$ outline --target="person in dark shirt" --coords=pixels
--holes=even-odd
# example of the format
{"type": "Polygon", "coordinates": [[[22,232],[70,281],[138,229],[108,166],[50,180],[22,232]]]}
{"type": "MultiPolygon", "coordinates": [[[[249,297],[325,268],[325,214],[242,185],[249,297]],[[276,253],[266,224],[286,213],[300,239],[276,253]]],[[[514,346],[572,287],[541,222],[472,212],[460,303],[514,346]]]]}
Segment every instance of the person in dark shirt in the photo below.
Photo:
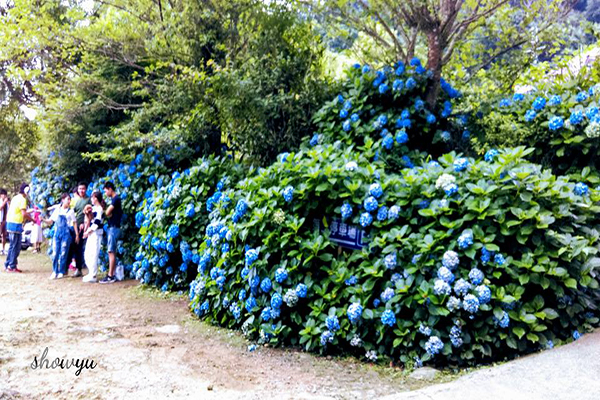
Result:
{"type": "Polygon", "coordinates": [[[104,192],[106,196],[111,202],[106,210],[107,222],[107,250],[109,258],[109,268],[108,275],[99,282],[101,283],[112,283],[116,282],[115,272],[116,268],[116,258],[117,244],[120,234],[121,221],[123,213],[120,196],[116,193],[114,184],[110,181],[105,183],[104,188],[104,192]]]}
{"type": "Polygon", "coordinates": [[[79,182],[77,188],[77,193],[78,197],[74,206],[74,210],[76,217],[76,221],[74,224],[75,238],[73,244],[73,253],[76,263],[76,268],[77,270],[73,276],[74,278],[82,276],[82,270],[84,266],[84,257],[86,241],[83,237],[84,227],[84,219],[85,217],[83,211],[86,206],[91,204],[89,197],[87,197],[87,184],[84,182],[79,182]]]}

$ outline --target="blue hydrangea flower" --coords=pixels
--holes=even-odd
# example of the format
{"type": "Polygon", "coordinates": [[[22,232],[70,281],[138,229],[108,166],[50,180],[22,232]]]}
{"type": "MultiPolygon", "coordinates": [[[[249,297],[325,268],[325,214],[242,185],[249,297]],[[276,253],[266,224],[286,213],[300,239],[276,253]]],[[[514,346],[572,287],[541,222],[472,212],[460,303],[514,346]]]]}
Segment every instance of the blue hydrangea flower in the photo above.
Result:
{"type": "Polygon", "coordinates": [[[587,195],[589,193],[589,189],[587,185],[585,183],[581,182],[578,182],[574,187],[573,191],[576,195],[581,196],[587,195]]]}
{"type": "Polygon", "coordinates": [[[388,254],[384,259],[384,264],[388,270],[394,269],[397,265],[397,257],[395,251],[394,253],[388,254]]]}
{"type": "Polygon", "coordinates": [[[255,249],[247,249],[245,253],[245,261],[247,266],[251,266],[258,258],[258,251],[255,249]]]}
{"type": "Polygon", "coordinates": [[[361,303],[351,303],[347,310],[347,315],[349,319],[352,324],[355,324],[359,322],[362,315],[363,309],[363,307],[359,304],[361,303]]]}
{"type": "Polygon", "coordinates": [[[373,196],[369,196],[369,197],[365,199],[363,203],[364,207],[368,212],[372,212],[376,210],[378,207],[379,206],[377,201],[375,197],[373,196]]]}
{"type": "Polygon", "coordinates": [[[334,336],[332,332],[328,331],[325,331],[321,334],[320,341],[321,346],[325,346],[329,343],[332,343],[334,338],[334,336]]]}
{"type": "Polygon", "coordinates": [[[561,104],[562,100],[560,96],[558,95],[555,95],[551,96],[548,102],[548,105],[551,106],[556,106],[561,104]]]}
{"type": "Polygon", "coordinates": [[[447,306],[448,310],[452,312],[453,311],[461,307],[461,300],[453,296],[452,296],[448,298],[447,306]]]}
{"type": "Polygon", "coordinates": [[[532,104],[532,108],[537,111],[539,111],[543,109],[545,107],[546,103],[546,99],[542,97],[537,97],[532,104]]]}
{"type": "Polygon", "coordinates": [[[289,203],[290,202],[293,200],[294,188],[293,186],[289,185],[283,190],[282,194],[285,201],[289,203]]]}
{"type": "Polygon", "coordinates": [[[432,356],[434,356],[440,352],[443,349],[444,345],[440,338],[436,336],[431,336],[428,340],[425,345],[425,348],[426,352],[432,356]]]}
{"type": "Polygon", "coordinates": [[[266,307],[262,310],[261,315],[261,320],[267,322],[265,321],[269,321],[272,317],[271,316],[271,309],[270,307],[266,307]]]}
{"type": "Polygon", "coordinates": [[[496,254],[494,257],[494,262],[498,265],[500,266],[504,265],[506,260],[502,254],[496,254]]]}
{"type": "Polygon", "coordinates": [[[498,318],[494,317],[494,321],[502,328],[504,329],[508,327],[510,322],[510,318],[508,313],[505,311],[503,311],[502,318],[500,319],[496,319],[498,318]]]}
{"type": "Polygon", "coordinates": [[[501,99],[499,103],[499,107],[509,107],[511,104],[511,99],[507,98],[503,98],[505,99],[501,99]]]}
{"type": "Polygon", "coordinates": [[[351,276],[351,277],[345,280],[345,284],[348,286],[351,286],[356,284],[357,282],[358,281],[356,276],[354,275],[351,276]]]}
{"type": "Polygon", "coordinates": [[[271,280],[267,277],[265,277],[260,284],[260,288],[264,293],[268,293],[272,288],[272,284],[271,280]]]}
{"type": "Polygon", "coordinates": [[[469,278],[474,285],[479,285],[483,282],[484,278],[484,275],[482,271],[476,268],[473,268],[469,273],[469,278]]]}
{"type": "Polygon", "coordinates": [[[381,302],[379,298],[375,298],[373,301],[373,305],[375,308],[379,306],[381,302]]]}
{"type": "Polygon", "coordinates": [[[451,271],[451,270],[446,267],[443,266],[439,268],[437,273],[437,277],[445,282],[449,283],[449,284],[453,282],[455,278],[454,275],[451,271]]]}
{"type": "Polygon", "coordinates": [[[588,92],[587,94],[584,90],[576,95],[576,101],[579,102],[584,102],[588,97],[588,92]]]}
{"type": "Polygon", "coordinates": [[[388,209],[386,206],[382,206],[378,211],[377,216],[378,221],[383,221],[387,219],[388,213],[388,209]]]}
{"type": "Polygon", "coordinates": [[[400,207],[396,205],[395,205],[391,207],[390,208],[388,212],[388,219],[393,220],[397,219],[399,215],[400,209],[400,207]]]}
{"type": "Polygon", "coordinates": [[[451,134],[447,131],[443,131],[442,133],[441,131],[440,138],[445,142],[449,142],[451,139],[451,134]]]}
{"type": "Polygon", "coordinates": [[[337,100],[339,104],[343,104],[344,102],[344,98],[342,94],[338,94],[337,99],[337,100]]]}
{"type": "Polygon", "coordinates": [[[246,299],[247,293],[245,289],[241,289],[238,296],[239,301],[244,301],[246,299]]]}
{"type": "Polygon", "coordinates": [[[520,102],[524,100],[524,95],[520,93],[515,93],[513,96],[513,101],[516,102],[520,102]]]}
{"type": "Polygon", "coordinates": [[[473,243],[473,236],[472,231],[468,230],[465,230],[459,237],[457,241],[460,250],[461,249],[465,249],[472,245],[473,243]]]}
{"type": "Polygon", "coordinates": [[[552,349],[554,346],[554,344],[552,340],[548,340],[546,344],[546,346],[548,349],[552,349]]]}
{"type": "Polygon", "coordinates": [[[564,123],[564,119],[558,116],[553,116],[549,121],[549,129],[553,131],[555,131],[563,127],[564,123]]]}
{"type": "Polygon", "coordinates": [[[344,220],[352,216],[352,214],[353,210],[351,205],[347,203],[344,203],[341,208],[341,215],[343,220],[344,220]]]}
{"type": "Polygon", "coordinates": [[[395,293],[393,289],[391,288],[387,288],[381,293],[380,297],[382,302],[387,302],[393,298],[395,293]]]}
{"type": "Polygon", "coordinates": [[[450,183],[444,187],[444,191],[447,196],[452,196],[458,192],[458,186],[454,183],[450,183]]]}
{"type": "Polygon", "coordinates": [[[430,336],[432,332],[431,328],[425,325],[421,324],[419,327],[419,332],[424,335],[426,336],[430,336]]]}
{"type": "Polygon", "coordinates": [[[481,285],[476,287],[477,296],[480,304],[487,304],[491,299],[491,291],[489,287],[485,285],[481,285]]]}
{"type": "Polygon", "coordinates": [[[485,264],[490,261],[491,257],[495,253],[488,251],[484,246],[481,251],[482,253],[481,258],[480,258],[483,264],[485,264]]]}
{"type": "Polygon", "coordinates": [[[350,131],[352,127],[351,122],[350,120],[345,120],[342,125],[342,129],[346,132],[350,131]]]}
{"type": "Polygon", "coordinates": [[[334,316],[328,316],[325,321],[327,329],[332,332],[337,332],[340,328],[339,321],[337,317],[338,316],[332,315],[334,316]]]}
{"type": "Polygon", "coordinates": [[[579,330],[576,330],[574,331],[572,336],[574,340],[578,340],[581,336],[581,334],[577,331],[579,330]]]}
{"type": "Polygon", "coordinates": [[[245,307],[247,311],[251,311],[257,306],[256,301],[254,297],[250,296],[246,301],[245,303],[245,307]]]}
{"type": "Polygon", "coordinates": [[[600,112],[600,110],[597,108],[599,107],[591,106],[586,109],[586,116],[589,120],[593,120],[600,112]]]}
{"type": "Polygon", "coordinates": [[[458,158],[454,161],[453,165],[455,172],[460,172],[466,169],[469,165],[469,161],[465,158],[458,158]]]}
{"type": "Polygon", "coordinates": [[[406,84],[405,85],[408,90],[411,90],[415,88],[416,86],[416,80],[413,78],[411,77],[406,80],[406,84]]]}
{"type": "Polygon", "coordinates": [[[315,133],[312,137],[309,143],[311,145],[309,146],[314,146],[318,145],[320,137],[319,134],[315,133]]]}
{"type": "Polygon", "coordinates": [[[494,158],[499,155],[499,151],[495,149],[491,149],[487,151],[484,156],[485,161],[489,162],[493,162],[494,158]]]}
{"type": "Polygon", "coordinates": [[[296,287],[296,293],[299,298],[305,298],[307,294],[307,287],[305,284],[301,283],[299,283],[296,287]]]}
{"type": "Polygon", "coordinates": [[[195,214],[195,208],[193,204],[188,204],[186,208],[185,213],[186,217],[190,218],[194,216],[195,214]]]}
{"type": "Polygon", "coordinates": [[[382,142],[382,146],[387,150],[391,150],[393,146],[394,142],[394,139],[391,134],[387,134],[389,135],[386,135],[382,142]]]}
{"type": "Polygon", "coordinates": [[[537,115],[536,111],[532,110],[528,110],[525,115],[525,120],[526,122],[530,122],[534,120],[535,119],[537,115]]]}
{"type": "Polygon", "coordinates": [[[446,282],[440,279],[436,279],[434,283],[434,288],[433,290],[435,295],[448,295],[451,293],[451,289],[450,285],[446,282]]]}
{"type": "Polygon", "coordinates": [[[353,113],[350,118],[351,122],[355,123],[355,122],[359,121],[359,115],[357,113],[353,113]]]}
{"type": "Polygon", "coordinates": [[[275,278],[276,282],[281,283],[283,283],[288,277],[288,272],[286,268],[282,267],[281,267],[277,269],[275,273],[275,278]]]}
{"type": "Polygon", "coordinates": [[[414,106],[416,111],[420,111],[421,110],[424,108],[424,103],[422,99],[416,98],[414,106]]]}
{"type": "Polygon", "coordinates": [[[403,129],[399,131],[398,131],[396,135],[396,142],[399,144],[403,144],[407,143],[408,139],[408,136],[405,130],[403,129]]]}
{"type": "Polygon", "coordinates": [[[347,110],[350,110],[352,107],[353,106],[351,101],[350,100],[346,100],[344,103],[343,108],[347,110]]]}
{"type": "Polygon", "coordinates": [[[364,65],[362,69],[362,73],[365,74],[369,73],[371,70],[371,69],[368,65],[364,65]]]}
{"type": "Polygon", "coordinates": [[[392,310],[386,310],[382,313],[381,318],[381,322],[385,325],[387,325],[391,327],[395,325],[396,323],[396,319],[395,315],[392,310]]]}
{"type": "Polygon", "coordinates": [[[419,206],[420,209],[425,209],[430,206],[430,201],[425,199],[421,201],[418,206],[419,206]]]}
{"type": "Polygon", "coordinates": [[[426,122],[429,124],[434,124],[436,121],[437,120],[434,114],[429,113],[426,118],[426,122]]]}
{"type": "Polygon", "coordinates": [[[459,262],[459,258],[457,253],[451,250],[445,252],[442,258],[442,265],[452,271],[458,266],[459,262]]]}
{"type": "Polygon", "coordinates": [[[342,119],[346,119],[348,116],[348,111],[345,109],[341,109],[339,113],[339,117],[342,119]]]}
{"type": "Polygon", "coordinates": [[[387,84],[385,83],[383,83],[379,85],[378,90],[380,94],[385,94],[388,90],[389,88],[387,84]]]}
{"type": "Polygon", "coordinates": [[[468,313],[473,314],[477,312],[479,308],[480,303],[478,299],[478,298],[471,294],[468,294],[464,297],[463,302],[463,307],[468,313]]]}
{"type": "Polygon", "coordinates": [[[583,121],[584,117],[583,112],[580,110],[576,110],[571,113],[569,120],[572,126],[573,125],[577,125],[579,124],[583,121]]]}
{"type": "Polygon", "coordinates": [[[281,306],[283,301],[282,297],[279,293],[275,292],[272,296],[270,302],[272,309],[280,309],[281,306]]]}
{"type": "Polygon", "coordinates": [[[395,80],[394,80],[392,88],[393,88],[393,91],[398,91],[402,90],[404,86],[404,82],[402,80],[398,79],[397,79],[395,80]]]}
{"type": "Polygon", "coordinates": [[[471,288],[471,284],[462,278],[457,281],[456,282],[454,286],[454,290],[457,295],[464,295],[468,293],[468,292],[471,288]]]}

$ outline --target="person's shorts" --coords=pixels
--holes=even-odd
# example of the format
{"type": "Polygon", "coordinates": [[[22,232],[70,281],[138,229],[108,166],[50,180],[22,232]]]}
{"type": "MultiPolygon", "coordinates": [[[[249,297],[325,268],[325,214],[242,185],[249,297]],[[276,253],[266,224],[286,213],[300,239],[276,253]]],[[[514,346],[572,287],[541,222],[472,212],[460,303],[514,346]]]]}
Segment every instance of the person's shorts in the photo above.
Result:
{"type": "Polygon", "coordinates": [[[107,244],[107,252],[111,253],[116,253],[117,251],[117,245],[120,235],[120,229],[115,227],[108,227],[107,244]]]}
{"type": "Polygon", "coordinates": [[[8,239],[8,234],[6,226],[6,222],[1,222],[0,225],[0,238],[4,238],[8,239]]]}

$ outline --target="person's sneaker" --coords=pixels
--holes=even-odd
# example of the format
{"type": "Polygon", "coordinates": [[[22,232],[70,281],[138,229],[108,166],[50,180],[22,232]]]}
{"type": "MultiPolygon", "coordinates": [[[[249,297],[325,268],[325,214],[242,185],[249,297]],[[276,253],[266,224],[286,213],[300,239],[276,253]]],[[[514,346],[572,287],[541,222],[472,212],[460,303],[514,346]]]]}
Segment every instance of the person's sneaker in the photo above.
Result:
{"type": "Polygon", "coordinates": [[[116,282],[116,278],[114,276],[112,277],[107,275],[106,277],[99,281],[99,283],[103,284],[114,283],[116,282]]]}
{"type": "Polygon", "coordinates": [[[56,277],[56,279],[61,279],[65,276],[64,275],[63,273],[59,273],[56,277]]]}
{"type": "Polygon", "coordinates": [[[77,270],[72,276],[72,278],[82,277],[83,275],[81,271],[82,270],[77,270]]]}
{"type": "Polygon", "coordinates": [[[10,268],[9,267],[8,272],[21,273],[22,273],[22,271],[16,267],[14,268],[10,268]]]}
{"type": "Polygon", "coordinates": [[[91,275],[92,274],[88,274],[83,277],[82,281],[88,283],[93,283],[97,282],[97,278],[96,277],[91,275]]]}
{"type": "Polygon", "coordinates": [[[56,279],[57,275],[55,272],[53,272],[50,277],[49,279],[52,280],[56,279]]]}

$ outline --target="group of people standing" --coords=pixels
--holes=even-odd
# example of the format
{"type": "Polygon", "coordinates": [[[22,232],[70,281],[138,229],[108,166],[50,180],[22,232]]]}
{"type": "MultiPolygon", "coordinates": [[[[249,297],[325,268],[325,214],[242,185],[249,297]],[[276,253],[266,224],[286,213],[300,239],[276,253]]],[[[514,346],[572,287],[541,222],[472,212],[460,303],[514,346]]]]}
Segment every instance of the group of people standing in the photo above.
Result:
{"type": "Polygon", "coordinates": [[[109,261],[108,275],[102,279],[99,283],[112,283],[116,281],[116,254],[123,212],[120,197],[116,192],[113,182],[106,182],[103,187],[104,193],[110,200],[110,205],[106,206],[102,194],[97,190],[87,197],[87,183],[80,182],[73,194],[62,193],[59,204],[48,208],[53,211],[48,219],[41,218],[41,211],[36,208],[29,208],[29,185],[25,183],[21,185],[19,193],[9,201],[6,190],[0,188],[0,234],[2,238],[2,254],[6,238],[10,242],[9,249],[6,253],[5,270],[9,272],[21,272],[18,267],[18,257],[20,253],[24,222],[32,221],[39,223],[40,231],[32,232],[32,236],[41,236],[41,223],[50,225],[54,224],[53,249],[52,253],[53,269],[50,279],[60,279],[67,276],[68,263],[74,258],[76,270],[72,277],[83,277],[83,282],[98,282],[98,260],[104,232],[107,234],[107,249],[109,261]],[[84,266],[88,269],[87,275],[83,276],[84,266]],[[104,230],[105,219],[107,226],[104,230]]]}

